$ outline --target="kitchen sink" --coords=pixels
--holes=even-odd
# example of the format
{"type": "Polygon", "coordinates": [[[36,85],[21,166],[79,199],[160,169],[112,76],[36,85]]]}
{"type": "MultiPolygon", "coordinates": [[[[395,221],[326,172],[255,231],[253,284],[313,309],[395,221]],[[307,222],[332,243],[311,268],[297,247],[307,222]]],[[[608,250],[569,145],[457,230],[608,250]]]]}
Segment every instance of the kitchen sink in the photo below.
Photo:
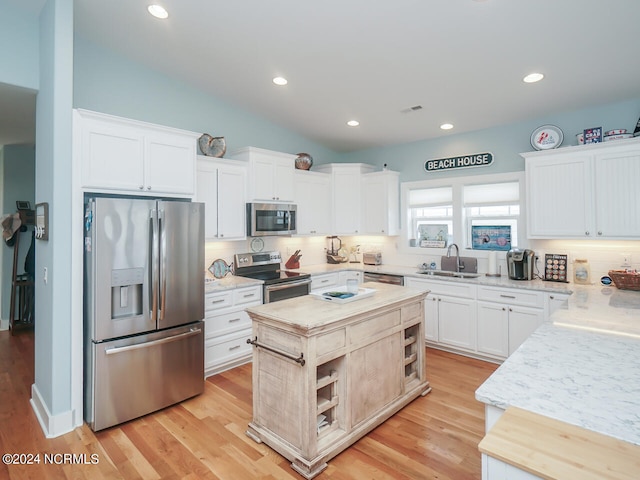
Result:
{"type": "Polygon", "coordinates": [[[429,270],[425,271],[420,271],[416,273],[432,276],[448,277],[463,278],[476,278],[481,275],[478,273],[473,273],[459,272],[439,270],[429,270]]]}

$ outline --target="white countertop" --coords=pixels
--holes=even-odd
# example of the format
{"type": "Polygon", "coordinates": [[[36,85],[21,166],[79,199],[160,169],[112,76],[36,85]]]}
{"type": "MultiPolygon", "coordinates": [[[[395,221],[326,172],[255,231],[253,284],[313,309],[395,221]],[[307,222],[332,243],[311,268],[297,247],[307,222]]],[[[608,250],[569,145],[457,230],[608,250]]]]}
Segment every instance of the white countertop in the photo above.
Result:
{"type": "Polygon", "coordinates": [[[614,287],[575,286],[575,291],[569,300],[568,308],[559,310],[551,316],[552,323],[544,324],[511,355],[476,391],[476,399],[484,403],[505,409],[509,406],[515,406],[635,444],[640,446],[640,292],[618,290],[614,287]]]}
{"type": "Polygon", "coordinates": [[[212,276],[206,273],[205,278],[205,293],[209,293],[219,291],[257,285],[262,285],[264,282],[260,280],[228,274],[224,277],[220,279],[216,279],[212,276]]]}
{"type": "Polygon", "coordinates": [[[543,281],[538,279],[529,281],[510,280],[507,276],[495,277],[486,276],[482,274],[476,278],[463,278],[432,276],[419,273],[419,268],[416,266],[384,265],[367,265],[360,263],[343,263],[339,264],[324,264],[306,265],[295,271],[305,272],[314,275],[350,270],[366,272],[382,273],[399,275],[438,281],[457,282],[470,283],[480,285],[533,290],[555,293],[572,294],[573,284],[543,281]]]}

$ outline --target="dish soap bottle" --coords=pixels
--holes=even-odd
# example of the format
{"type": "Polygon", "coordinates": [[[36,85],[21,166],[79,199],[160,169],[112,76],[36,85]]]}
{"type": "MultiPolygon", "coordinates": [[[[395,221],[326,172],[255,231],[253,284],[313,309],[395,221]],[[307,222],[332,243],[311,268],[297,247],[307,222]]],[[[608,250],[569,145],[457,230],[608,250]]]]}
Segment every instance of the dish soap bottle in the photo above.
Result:
{"type": "Polygon", "coordinates": [[[574,265],[574,283],[579,284],[585,284],[585,285],[590,283],[590,267],[588,261],[585,259],[576,259],[574,265]]]}

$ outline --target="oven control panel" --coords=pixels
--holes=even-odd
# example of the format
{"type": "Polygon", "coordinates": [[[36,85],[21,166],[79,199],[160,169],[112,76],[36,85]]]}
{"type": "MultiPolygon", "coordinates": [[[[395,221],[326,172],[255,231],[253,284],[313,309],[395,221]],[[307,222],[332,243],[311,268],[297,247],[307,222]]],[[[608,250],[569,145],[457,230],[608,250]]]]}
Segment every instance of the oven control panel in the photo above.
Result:
{"type": "Polygon", "coordinates": [[[281,264],[281,254],[277,251],[273,252],[246,253],[234,255],[234,262],[236,267],[247,267],[261,265],[281,264]]]}

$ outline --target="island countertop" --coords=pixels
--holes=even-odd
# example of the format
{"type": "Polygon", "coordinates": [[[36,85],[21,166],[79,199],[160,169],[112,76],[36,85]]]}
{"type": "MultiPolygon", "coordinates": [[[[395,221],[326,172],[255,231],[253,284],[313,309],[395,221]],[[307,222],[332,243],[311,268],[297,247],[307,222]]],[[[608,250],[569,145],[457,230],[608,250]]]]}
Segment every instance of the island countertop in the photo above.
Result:
{"type": "Polygon", "coordinates": [[[577,287],[569,302],[568,308],[559,310],[551,316],[551,323],[542,324],[476,391],[476,399],[486,404],[503,409],[514,406],[558,420],[635,444],[640,446],[640,292],[620,291],[614,287],[577,287]]]}
{"type": "Polygon", "coordinates": [[[360,284],[360,288],[375,289],[373,295],[347,303],[340,303],[325,301],[312,295],[307,295],[247,308],[247,312],[256,315],[273,323],[279,323],[289,328],[293,328],[297,331],[308,331],[318,328],[327,326],[343,320],[378,309],[390,307],[399,302],[414,298],[419,298],[425,296],[426,292],[411,288],[372,282],[360,284]]]}

